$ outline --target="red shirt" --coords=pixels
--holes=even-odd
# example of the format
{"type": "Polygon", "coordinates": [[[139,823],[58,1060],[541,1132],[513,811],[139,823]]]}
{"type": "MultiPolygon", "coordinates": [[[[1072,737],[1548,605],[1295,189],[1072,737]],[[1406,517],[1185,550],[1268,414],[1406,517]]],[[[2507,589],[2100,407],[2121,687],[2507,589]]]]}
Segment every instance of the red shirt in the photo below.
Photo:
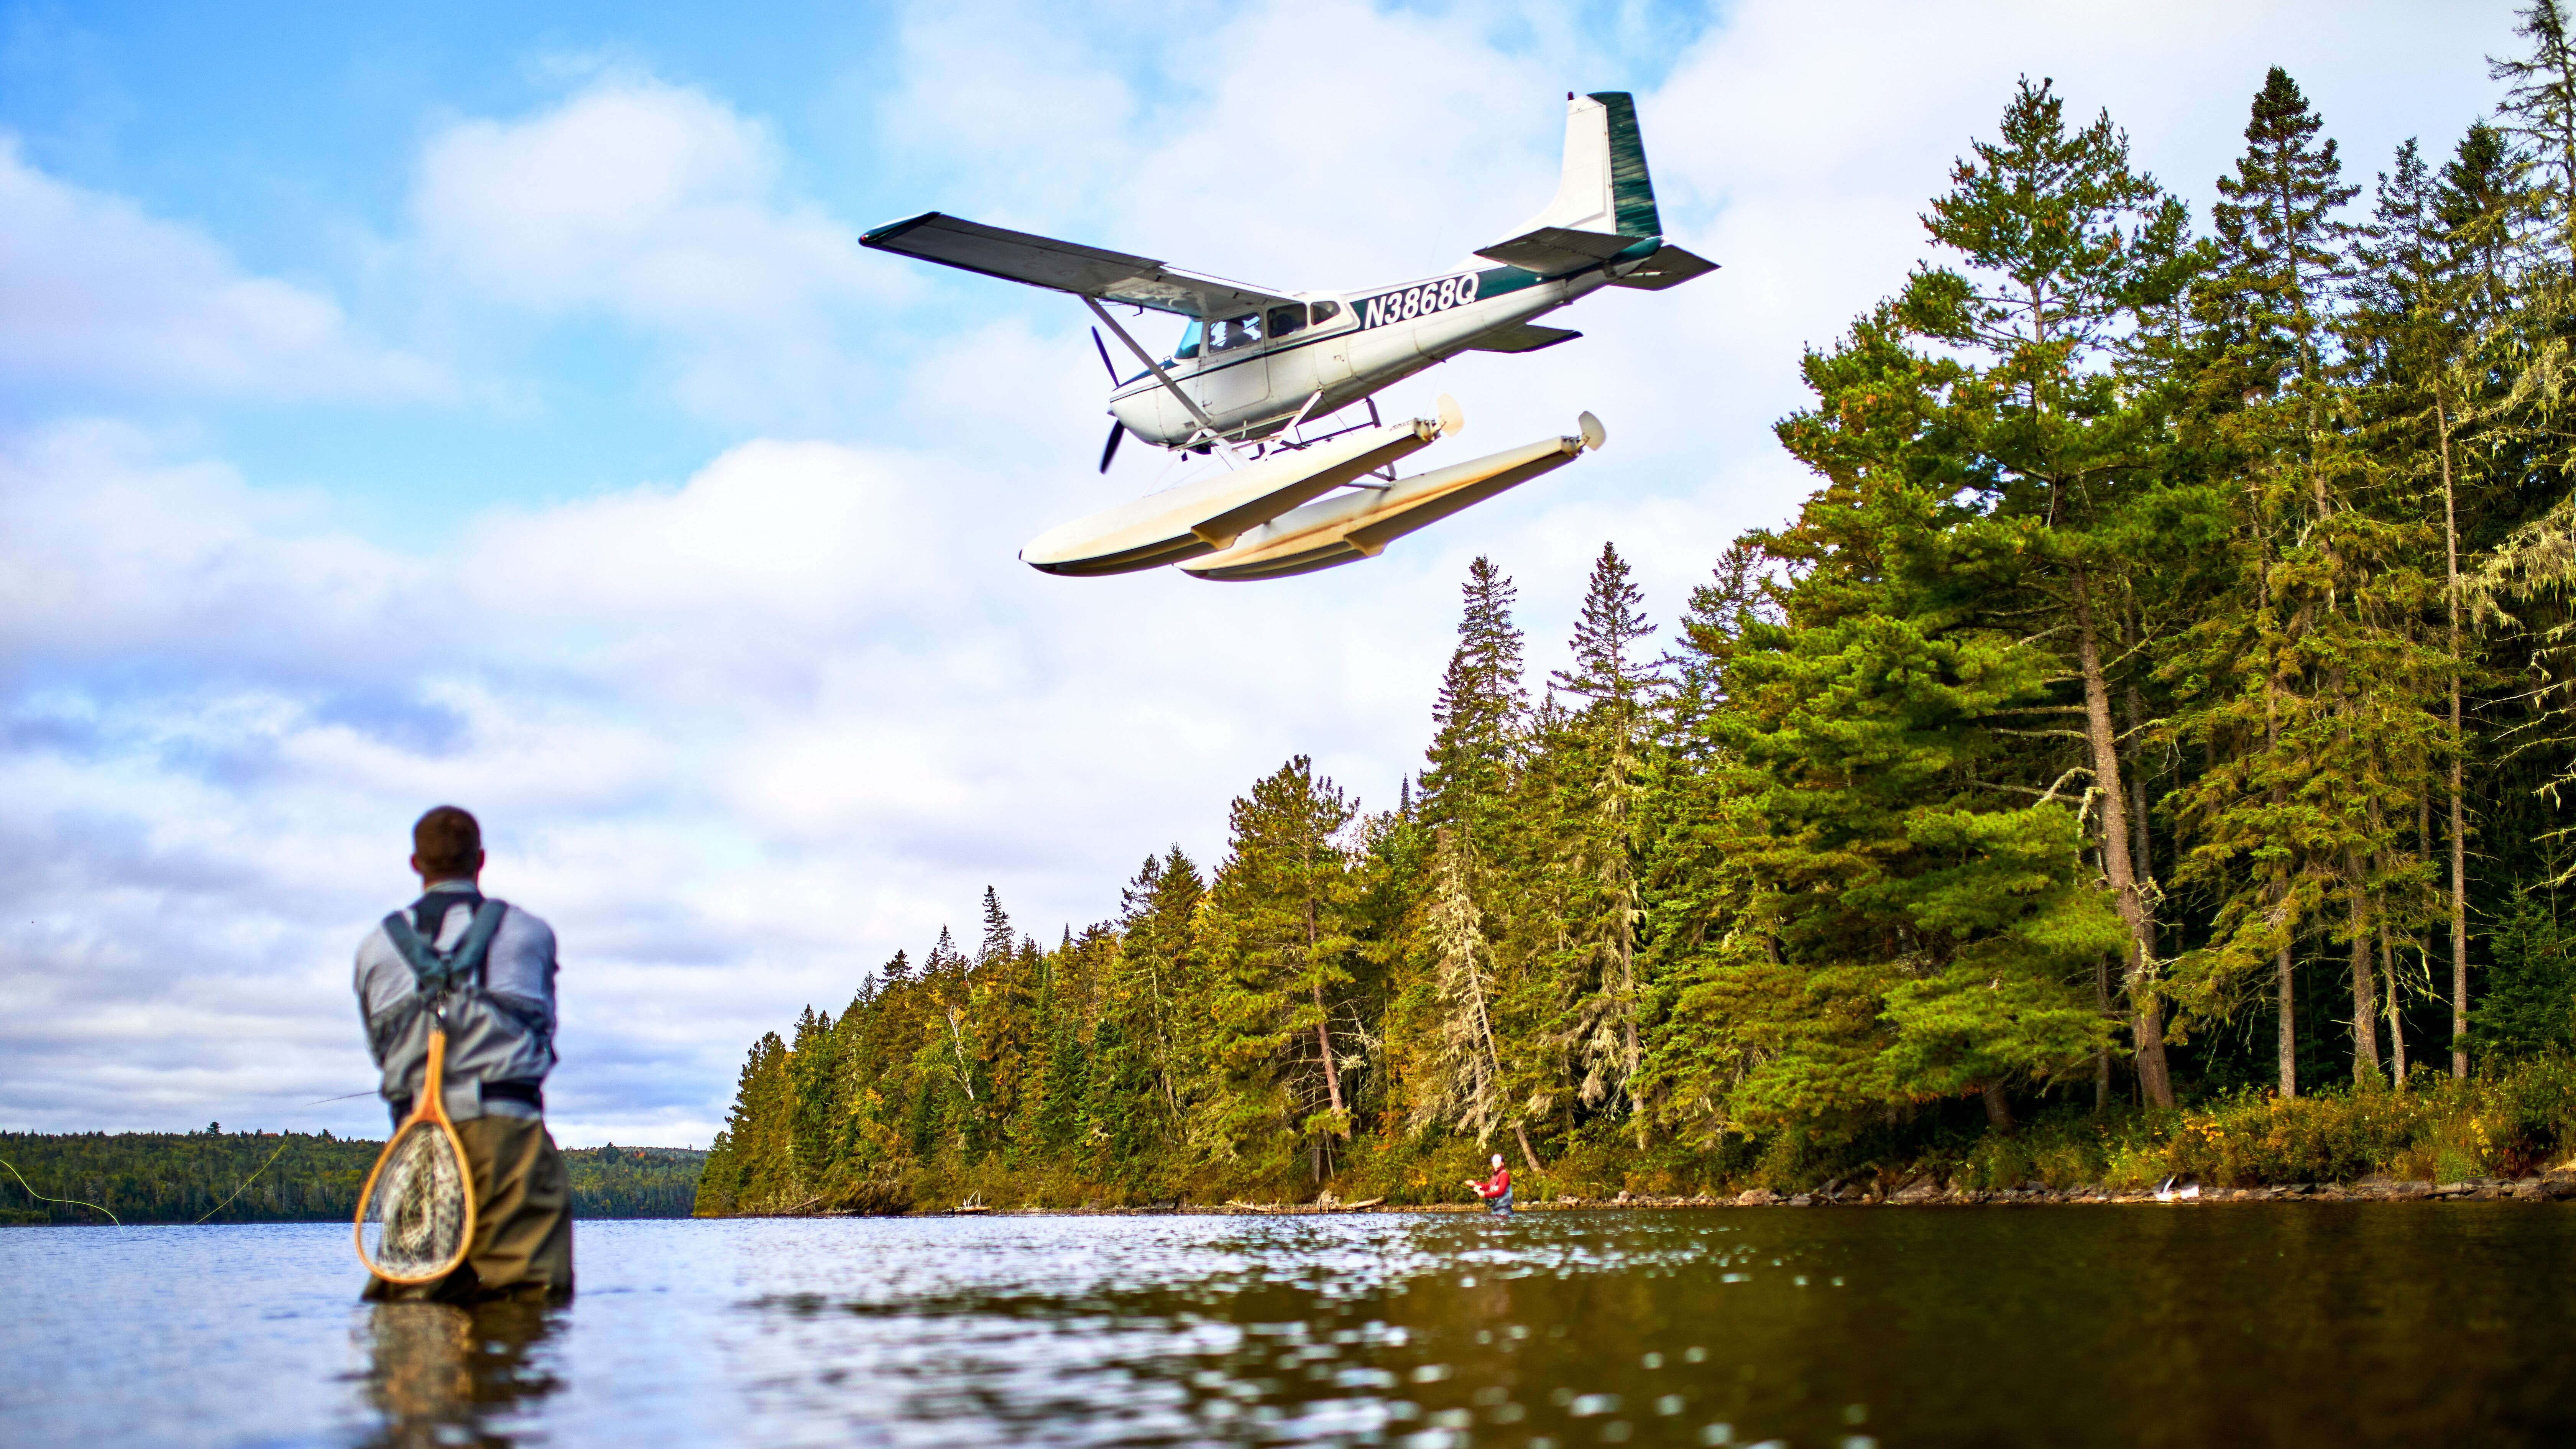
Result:
{"type": "Polygon", "coordinates": [[[1509,1191],[1511,1186],[1510,1174],[1507,1167],[1497,1168],[1491,1180],[1475,1187],[1481,1197],[1488,1200],[1499,1197],[1509,1191]]]}

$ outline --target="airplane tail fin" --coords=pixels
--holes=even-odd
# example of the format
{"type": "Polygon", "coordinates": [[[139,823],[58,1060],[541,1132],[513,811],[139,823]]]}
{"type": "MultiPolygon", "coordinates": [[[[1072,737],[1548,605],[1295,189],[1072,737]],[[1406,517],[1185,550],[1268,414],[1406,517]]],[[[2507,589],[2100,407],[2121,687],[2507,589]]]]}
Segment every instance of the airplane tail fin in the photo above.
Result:
{"type": "Polygon", "coordinates": [[[1565,150],[1559,190],[1551,204],[1512,233],[1517,236],[1547,228],[1618,235],[1633,238],[1660,238],[1661,226],[1631,93],[1614,91],[1569,98],[1565,150]]]}

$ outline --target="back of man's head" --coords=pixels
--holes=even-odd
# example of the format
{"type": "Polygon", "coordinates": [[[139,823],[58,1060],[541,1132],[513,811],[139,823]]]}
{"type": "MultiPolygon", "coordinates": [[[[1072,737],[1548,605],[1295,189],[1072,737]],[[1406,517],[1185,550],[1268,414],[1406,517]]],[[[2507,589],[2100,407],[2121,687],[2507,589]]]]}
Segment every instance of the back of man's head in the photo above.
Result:
{"type": "Polygon", "coordinates": [[[413,833],[415,845],[414,864],[425,879],[434,880],[473,877],[479,872],[482,855],[479,826],[474,816],[460,807],[442,805],[429,810],[416,822],[413,833]]]}

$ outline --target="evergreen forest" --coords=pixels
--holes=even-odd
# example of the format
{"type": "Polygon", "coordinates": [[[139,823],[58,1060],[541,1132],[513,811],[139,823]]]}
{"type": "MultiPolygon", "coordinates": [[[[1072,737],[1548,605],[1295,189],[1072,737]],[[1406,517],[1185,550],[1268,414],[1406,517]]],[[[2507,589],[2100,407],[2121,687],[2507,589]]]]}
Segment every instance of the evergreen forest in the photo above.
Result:
{"type": "MultiPolygon", "coordinates": [[[[294,1132],[227,1131],[214,1123],[201,1133],[0,1134],[0,1225],[144,1223],[349,1221],[383,1142],[294,1132]]],[[[564,1149],[576,1218],[688,1217],[706,1152],[681,1149],[616,1147],[564,1149]]]]}
{"type": "Polygon", "coordinates": [[[2561,0],[2532,0],[2486,119],[2359,161],[2283,69],[2262,76],[2204,215],[2134,165],[2126,132],[2044,80],[2020,82],[1922,214],[1933,256],[1801,366],[1810,397],[1775,432],[1815,482],[1794,518],[1716,546],[1708,579],[1659,618],[1613,545],[1599,551],[1565,669],[1532,679],[1505,569],[1474,561],[1419,774],[1377,811],[1294,757],[1232,801],[1222,858],[1157,853],[1125,883],[1117,916],[1042,946],[986,891],[976,934],[887,961],[837,1014],[816,1010],[754,1044],[698,1191],[700,1213],[1339,1198],[1442,1199],[1501,1150],[1530,1194],[1704,1191],[1906,1169],[2091,1181],[2185,1168],[2244,1179],[2513,1170],[2551,1152],[2576,1111],[2576,853],[2561,812],[2576,760],[2576,49],[2561,0]]]}

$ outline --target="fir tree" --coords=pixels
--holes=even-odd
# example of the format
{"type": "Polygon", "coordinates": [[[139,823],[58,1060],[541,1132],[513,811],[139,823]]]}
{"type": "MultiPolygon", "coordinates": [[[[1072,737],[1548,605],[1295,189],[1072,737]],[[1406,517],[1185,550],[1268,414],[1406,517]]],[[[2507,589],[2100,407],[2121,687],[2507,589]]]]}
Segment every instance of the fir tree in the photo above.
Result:
{"type": "Polygon", "coordinates": [[[821,1190],[839,1140],[840,1072],[832,1019],[828,1013],[817,1013],[808,1005],[800,1017],[788,1055],[792,1102],[789,1126],[797,1184],[810,1192],[821,1190]]]}
{"type": "Polygon", "coordinates": [[[1643,913],[1636,866],[1639,801],[1643,787],[1647,690],[1657,677],[1655,663],[1639,656],[1654,627],[1639,610],[1642,597],[1614,546],[1606,544],[1592,571],[1572,642],[1573,667],[1552,674],[1552,684],[1587,702],[1557,735],[1564,766],[1546,773],[1566,796],[1551,813],[1565,822],[1555,867],[1563,878],[1553,891],[1563,941],[1555,1032],[1563,1039],[1579,1077],[1575,1096],[1588,1108],[1616,1101],[1633,1115],[1640,1107],[1633,1088],[1641,1065],[1638,929],[1643,913]]]}
{"type": "MultiPolygon", "coordinates": [[[[2149,1099],[2170,1105],[2151,893],[2150,841],[2115,724],[2113,661],[2128,653],[2117,632],[2136,587],[2128,572],[2132,499],[2159,476],[2161,396],[2116,371],[2116,340],[2162,292],[2169,263],[2183,243],[2179,214],[2152,179],[2130,169],[2127,139],[2105,113],[2071,131],[2052,83],[2022,81],[1993,142],[1981,142],[1953,168],[1951,192],[1936,201],[1924,225],[1968,270],[1920,269],[1891,314],[1908,330],[1959,349],[1978,364],[1926,403],[1938,420],[1879,462],[1906,466],[1911,454],[1938,450],[1980,504],[1952,528],[1961,556],[1991,555],[1997,582],[2058,616],[2049,634],[2068,644],[2062,667],[2079,688],[2072,702],[2027,706],[2036,740],[2066,736],[2036,727],[2050,711],[2069,715],[2100,818],[2101,877],[2131,938],[2118,954],[2131,1014],[2133,1056],[2149,1099]],[[2026,569],[2005,562],[2024,555],[2041,567],[2026,569]]],[[[1850,450],[1882,447],[1877,438],[1805,426],[1783,434],[1817,461],[1858,462],[1850,450]]]]}
{"type": "Polygon", "coordinates": [[[1442,681],[1434,714],[1435,732],[1423,778],[1422,812],[1429,825],[1463,825],[1477,849],[1490,849],[1512,778],[1514,755],[1527,704],[1523,673],[1522,635],[1511,618],[1517,588],[1488,559],[1481,556],[1471,563],[1458,641],[1442,681]]]}
{"type": "Polygon", "coordinates": [[[1253,1144],[1267,1127],[1305,1139],[1319,1166],[1326,1147],[1319,1137],[1348,1137],[1351,1127],[1332,1030],[1336,996],[1353,979],[1346,958],[1354,945],[1340,919],[1348,900],[1348,862],[1338,838],[1356,809],[1332,781],[1315,776],[1310,760],[1299,755],[1236,800],[1230,813],[1229,854],[1211,887],[1204,930],[1218,971],[1219,1032],[1212,1046],[1224,1085],[1207,1104],[1232,1154],[1266,1161],[1271,1152],[1253,1144]],[[1271,1102],[1299,1103],[1298,1121],[1262,1122],[1271,1102]]]}
{"type": "Polygon", "coordinates": [[[2510,83],[2501,111],[2506,131],[2526,141],[2541,159],[2548,178],[2544,189],[2558,221],[2562,256],[2576,246],[2576,178],[2576,44],[2571,44],[2567,15],[2559,0],[2534,0],[2519,13],[2515,32],[2531,47],[2524,57],[2501,59],[2489,57],[2490,78],[2510,83]]]}

